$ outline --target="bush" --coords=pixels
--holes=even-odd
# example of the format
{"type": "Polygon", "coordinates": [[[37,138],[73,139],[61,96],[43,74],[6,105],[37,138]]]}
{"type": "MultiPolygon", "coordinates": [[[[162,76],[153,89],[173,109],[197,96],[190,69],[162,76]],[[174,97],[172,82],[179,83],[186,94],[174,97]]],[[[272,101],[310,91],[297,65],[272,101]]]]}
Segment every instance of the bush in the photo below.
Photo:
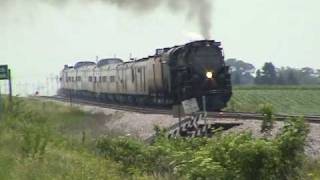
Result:
{"type": "Polygon", "coordinates": [[[154,144],[148,146],[144,144],[121,138],[115,139],[102,138],[98,143],[98,147],[105,156],[121,163],[128,169],[136,168],[134,172],[148,173],[156,176],[168,174],[177,178],[198,179],[237,179],[244,180],[248,179],[252,180],[291,179],[297,179],[301,177],[301,171],[304,158],[303,149],[308,132],[308,128],[303,119],[291,119],[286,121],[282,133],[272,140],[268,139],[256,139],[250,133],[222,135],[218,133],[213,139],[201,138],[174,139],[169,140],[162,136],[156,140],[154,144]]]}
{"type": "Polygon", "coordinates": [[[263,104],[265,105],[260,105],[260,109],[259,111],[263,116],[263,120],[261,126],[261,132],[270,132],[272,130],[274,122],[273,108],[271,104],[263,104]]]}
{"type": "Polygon", "coordinates": [[[134,174],[139,173],[141,172],[138,172],[139,169],[143,169],[143,165],[144,151],[144,146],[143,144],[128,138],[123,137],[117,138],[111,139],[113,138],[104,137],[106,138],[102,138],[97,142],[97,146],[101,153],[106,157],[108,157],[118,162],[122,163],[124,172],[127,173],[134,174]]]}
{"type": "Polygon", "coordinates": [[[278,136],[275,142],[279,148],[280,154],[279,158],[282,163],[279,165],[281,169],[280,173],[282,178],[293,179],[297,179],[296,177],[301,176],[301,168],[303,167],[303,163],[305,158],[304,152],[304,148],[306,144],[306,140],[309,130],[308,124],[306,124],[303,118],[291,118],[290,120],[286,121],[283,130],[282,135],[278,136]]]}

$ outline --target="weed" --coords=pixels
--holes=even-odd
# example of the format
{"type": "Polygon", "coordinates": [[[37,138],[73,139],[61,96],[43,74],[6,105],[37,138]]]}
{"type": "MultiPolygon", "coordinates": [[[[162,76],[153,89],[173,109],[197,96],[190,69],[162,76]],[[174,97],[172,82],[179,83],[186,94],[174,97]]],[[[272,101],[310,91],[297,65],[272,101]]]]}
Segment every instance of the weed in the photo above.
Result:
{"type": "Polygon", "coordinates": [[[273,108],[271,104],[263,104],[265,105],[260,105],[260,109],[259,111],[263,116],[263,120],[261,126],[261,132],[270,132],[272,130],[274,122],[273,108]]]}

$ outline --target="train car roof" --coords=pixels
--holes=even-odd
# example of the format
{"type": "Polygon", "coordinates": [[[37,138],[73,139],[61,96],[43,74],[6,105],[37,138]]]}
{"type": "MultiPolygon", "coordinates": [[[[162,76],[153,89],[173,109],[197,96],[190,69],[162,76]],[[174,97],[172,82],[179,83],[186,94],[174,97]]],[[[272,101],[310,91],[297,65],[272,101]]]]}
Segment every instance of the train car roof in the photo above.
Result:
{"type": "Polygon", "coordinates": [[[116,64],[123,63],[123,60],[118,58],[110,58],[106,59],[102,59],[97,63],[97,67],[99,67],[112,64],[116,64]]]}
{"type": "Polygon", "coordinates": [[[81,62],[77,62],[74,67],[76,69],[87,66],[91,66],[96,65],[96,63],[91,61],[79,61],[81,62]]]}

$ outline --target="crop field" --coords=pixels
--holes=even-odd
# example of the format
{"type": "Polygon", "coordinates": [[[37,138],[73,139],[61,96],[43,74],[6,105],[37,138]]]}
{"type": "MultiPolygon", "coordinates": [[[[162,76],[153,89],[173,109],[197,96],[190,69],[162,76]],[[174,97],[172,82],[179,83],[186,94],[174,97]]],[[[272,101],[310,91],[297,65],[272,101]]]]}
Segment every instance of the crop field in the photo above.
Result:
{"type": "Polygon", "coordinates": [[[270,103],[274,108],[276,113],[284,114],[301,115],[320,115],[320,86],[240,86],[238,87],[234,87],[233,92],[233,96],[231,100],[228,105],[227,111],[253,112],[257,112],[261,104],[270,103]]]}
{"type": "MultiPolygon", "coordinates": [[[[13,105],[9,106],[7,102],[1,103],[0,126],[0,179],[7,180],[24,179],[28,180],[47,179],[146,179],[213,179],[258,179],[284,179],[288,178],[311,179],[320,178],[320,163],[316,160],[309,160],[303,154],[303,148],[308,129],[302,118],[289,121],[283,132],[273,140],[263,139],[256,139],[249,133],[224,135],[218,134],[212,139],[202,138],[169,140],[163,134],[163,130],[159,130],[159,135],[154,144],[146,144],[138,140],[127,137],[116,137],[111,134],[102,136],[89,131],[103,125],[100,120],[105,118],[103,114],[94,114],[82,112],[76,108],[51,102],[46,102],[15,98],[13,105]]],[[[100,135],[105,134],[100,131],[100,135]]]]}

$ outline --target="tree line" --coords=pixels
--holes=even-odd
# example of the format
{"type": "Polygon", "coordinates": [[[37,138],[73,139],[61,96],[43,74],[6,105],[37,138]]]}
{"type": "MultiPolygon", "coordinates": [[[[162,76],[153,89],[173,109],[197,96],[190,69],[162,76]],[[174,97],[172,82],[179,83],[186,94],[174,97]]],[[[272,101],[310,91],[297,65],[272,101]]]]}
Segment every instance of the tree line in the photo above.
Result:
{"type": "Polygon", "coordinates": [[[251,85],[255,84],[260,85],[320,85],[320,69],[315,69],[308,67],[301,68],[283,67],[278,68],[274,64],[270,62],[266,62],[261,69],[257,69],[254,65],[237,59],[227,59],[226,63],[230,68],[233,85],[251,85]]]}

